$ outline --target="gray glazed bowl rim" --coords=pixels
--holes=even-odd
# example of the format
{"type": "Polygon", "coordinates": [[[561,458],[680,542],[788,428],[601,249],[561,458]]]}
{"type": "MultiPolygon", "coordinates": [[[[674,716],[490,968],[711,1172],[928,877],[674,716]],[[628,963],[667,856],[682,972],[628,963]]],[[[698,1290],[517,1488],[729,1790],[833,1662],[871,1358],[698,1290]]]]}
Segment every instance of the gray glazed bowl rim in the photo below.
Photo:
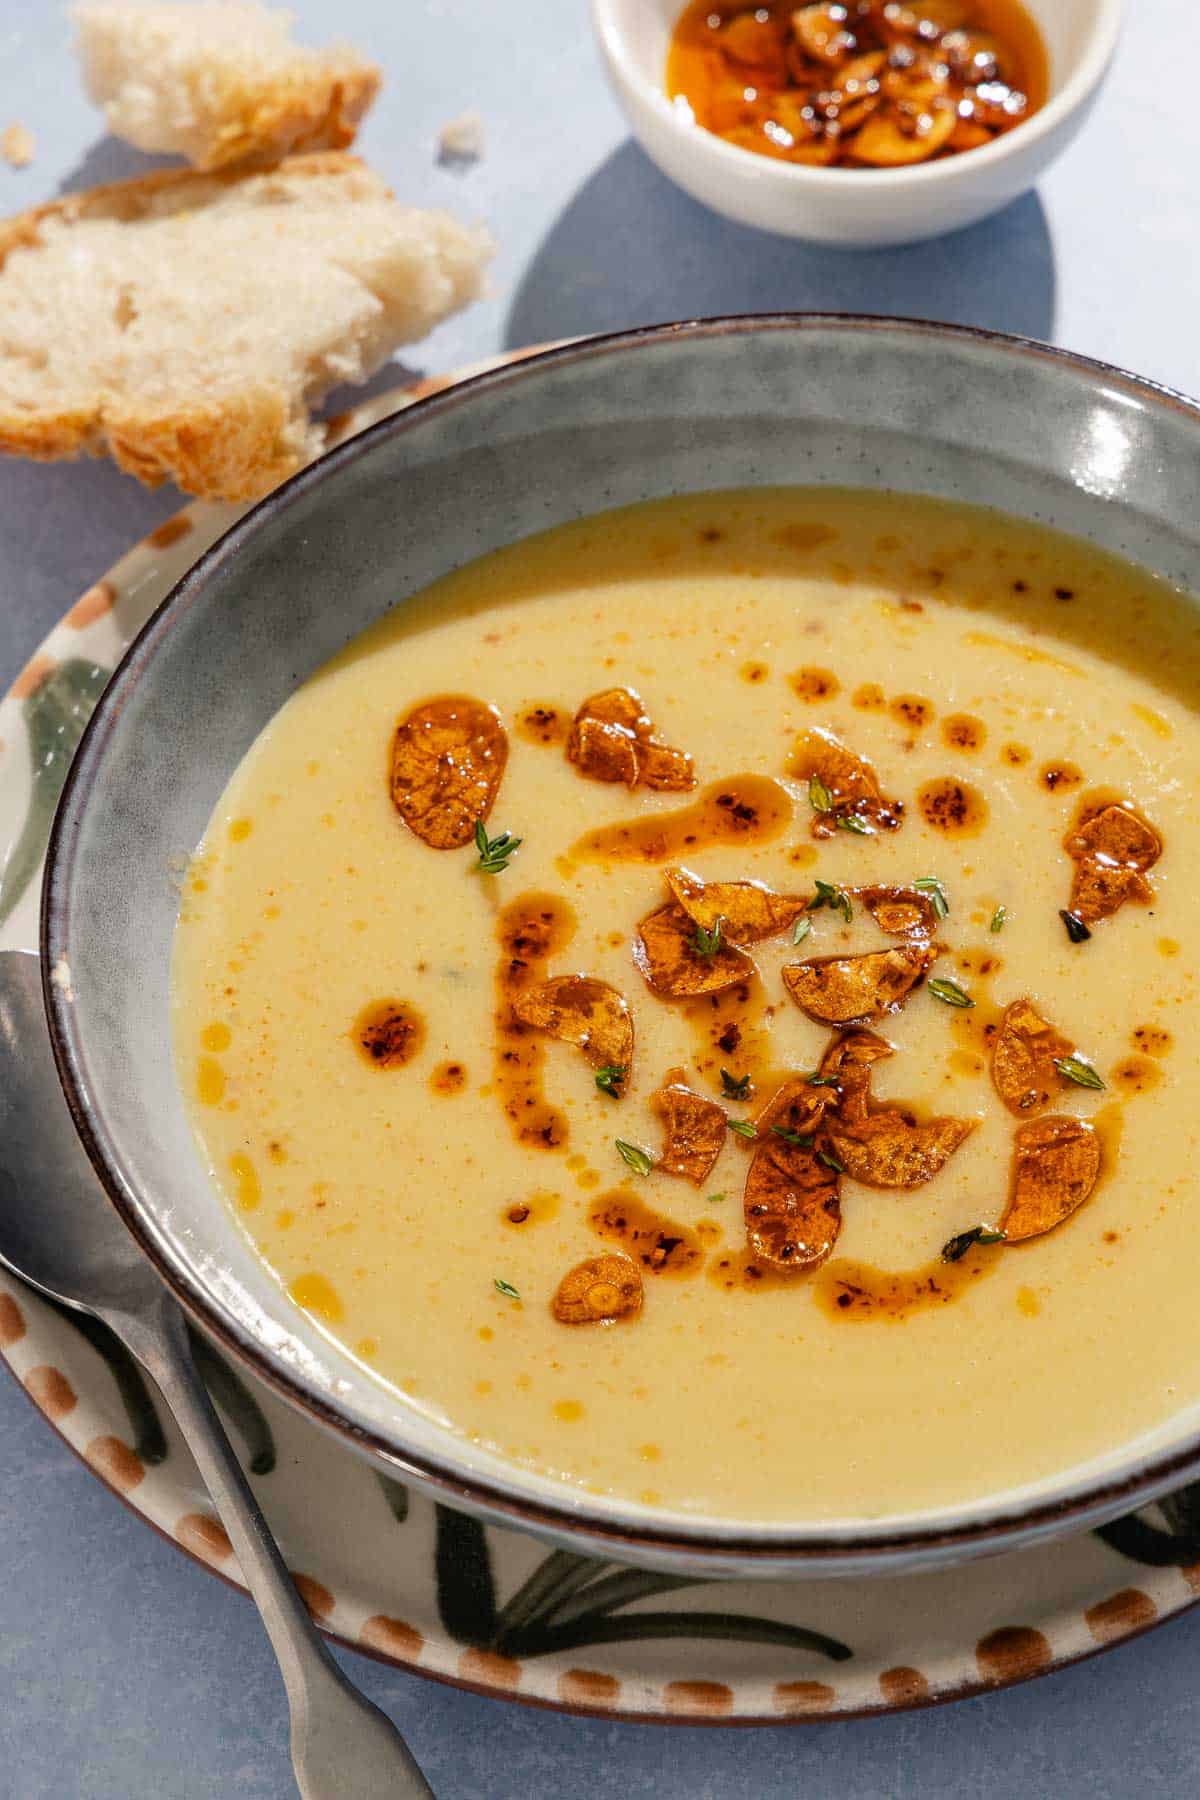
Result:
{"type": "Polygon", "coordinates": [[[46,1013],[55,1061],[75,1127],[108,1197],[142,1249],[189,1316],[282,1399],[348,1444],[434,1495],[512,1526],[601,1545],[618,1560],[623,1550],[700,1565],[706,1558],[757,1566],[765,1576],[777,1565],[828,1573],[873,1562],[881,1575],[913,1559],[939,1563],[1101,1522],[1200,1476],[1200,1436],[1114,1476],[1085,1478],[1051,1500],[949,1526],[860,1528],[852,1535],[799,1526],[791,1536],[723,1528],[717,1521],[665,1528],[618,1525],[589,1511],[585,1498],[565,1492],[562,1504],[531,1499],[493,1480],[458,1472],[445,1461],[349,1418],[254,1336],[157,1239],[101,1109],[91,1099],[76,1011],[53,974],[68,950],[75,845],[112,729],[131,690],[150,673],[158,644],[250,540],[314,488],[329,482],[380,445],[419,430],[427,419],[470,404],[478,394],[536,380],[542,370],[677,341],[777,332],[799,334],[828,330],[940,340],[1074,371],[1195,422],[1200,439],[1200,402],[1171,387],[1106,362],[1032,339],[982,328],[886,315],[811,312],[732,315],[653,325],[568,341],[464,380],[374,424],[322,456],[258,502],[203,554],[152,614],[124,654],[91,717],[65,782],[49,840],[41,898],[40,954],[46,1013]]]}

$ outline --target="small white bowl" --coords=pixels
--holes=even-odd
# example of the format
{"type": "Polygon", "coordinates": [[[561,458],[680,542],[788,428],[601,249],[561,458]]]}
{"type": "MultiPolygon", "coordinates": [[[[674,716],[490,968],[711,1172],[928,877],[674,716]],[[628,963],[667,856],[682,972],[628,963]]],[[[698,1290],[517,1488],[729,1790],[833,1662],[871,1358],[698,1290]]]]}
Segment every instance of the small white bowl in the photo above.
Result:
{"type": "Polygon", "coordinates": [[[1112,59],[1120,28],[1121,0],[1024,0],[1042,33],[1050,58],[1050,96],[1045,106],[1027,122],[983,148],[906,169],[852,170],[785,163],[729,144],[694,124],[665,92],[665,71],[669,40],[684,0],[592,0],[593,23],[615,92],[642,147],[663,172],[690,195],[737,222],[824,244],[865,248],[913,242],[966,226],[1001,208],[1029,188],[1077,134],[1088,114],[1112,59]]]}

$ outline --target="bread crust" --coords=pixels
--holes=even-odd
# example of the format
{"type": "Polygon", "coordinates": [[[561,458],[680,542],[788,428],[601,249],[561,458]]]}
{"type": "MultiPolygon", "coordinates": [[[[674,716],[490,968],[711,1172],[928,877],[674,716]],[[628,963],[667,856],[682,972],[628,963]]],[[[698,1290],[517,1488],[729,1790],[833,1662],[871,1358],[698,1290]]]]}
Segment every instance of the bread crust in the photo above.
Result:
{"type": "Polygon", "coordinates": [[[379,91],[382,77],[378,66],[345,62],[335,72],[320,68],[287,76],[265,90],[260,86],[248,86],[231,118],[220,126],[208,148],[193,159],[198,171],[212,171],[236,165],[242,169],[268,166],[293,153],[344,148],[354,141],[358,126],[379,91]]]}
{"type": "Polygon", "coordinates": [[[43,225],[53,219],[69,225],[97,219],[134,223],[148,216],[162,197],[176,195],[184,199],[192,192],[199,202],[214,190],[234,188],[252,175],[259,181],[274,173],[285,179],[361,176],[364,184],[363,198],[394,198],[392,191],[371,172],[361,157],[339,150],[316,150],[290,157],[267,170],[251,172],[243,168],[202,171],[189,168],[168,169],[71,193],[0,221],[0,272],[13,249],[38,246],[43,225]]]}

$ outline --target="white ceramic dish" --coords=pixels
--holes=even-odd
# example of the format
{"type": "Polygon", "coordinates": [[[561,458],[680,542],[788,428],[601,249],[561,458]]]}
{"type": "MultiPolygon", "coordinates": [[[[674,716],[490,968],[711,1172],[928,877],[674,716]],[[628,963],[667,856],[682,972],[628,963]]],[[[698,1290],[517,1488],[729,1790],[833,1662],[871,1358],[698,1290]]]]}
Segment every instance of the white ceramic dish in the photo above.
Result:
{"type": "Polygon", "coordinates": [[[594,27],[611,82],[638,141],[661,170],[689,194],[730,219],[773,232],[845,248],[866,248],[915,242],[972,224],[1023,194],[1074,139],[1087,118],[1112,58],[1120,28],[1121,0],[1024,0],[1043,33],[1050,60],[1051,93],[1047,105],[1025,124],[983,149],[905,169],[867,171],[803,166],[770,159],[729,144],[696,126],[666,95],[664,76],[670,34],[683,0],[591,0],[594,27]]]}

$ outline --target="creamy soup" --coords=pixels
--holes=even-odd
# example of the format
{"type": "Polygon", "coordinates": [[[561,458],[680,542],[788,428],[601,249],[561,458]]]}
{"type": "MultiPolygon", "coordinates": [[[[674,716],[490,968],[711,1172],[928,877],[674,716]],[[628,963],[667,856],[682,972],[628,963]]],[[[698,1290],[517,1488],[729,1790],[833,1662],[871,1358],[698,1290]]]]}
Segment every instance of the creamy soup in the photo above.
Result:
{"type": "Polygon", "coordinates": [[[1140,571],[1019,520],[902,496],[778,489],[658,502],[558,529],[460,569],[386,618],[304,686],[262,733],[223,794],[185,882],[173,971],[178,1071],[215,1184],[294,1304],[397,1395],[469,1440],[580,1489],[711,1514],[809,1522],[958,1502],[1046,1477],[1152,1428],[1200,1397],[1200,1341],[1193,1287],[1200,1016],[1192,912],[1200,881],[1197,726],[1200,625],[1192,604],[1140,571]]]}

